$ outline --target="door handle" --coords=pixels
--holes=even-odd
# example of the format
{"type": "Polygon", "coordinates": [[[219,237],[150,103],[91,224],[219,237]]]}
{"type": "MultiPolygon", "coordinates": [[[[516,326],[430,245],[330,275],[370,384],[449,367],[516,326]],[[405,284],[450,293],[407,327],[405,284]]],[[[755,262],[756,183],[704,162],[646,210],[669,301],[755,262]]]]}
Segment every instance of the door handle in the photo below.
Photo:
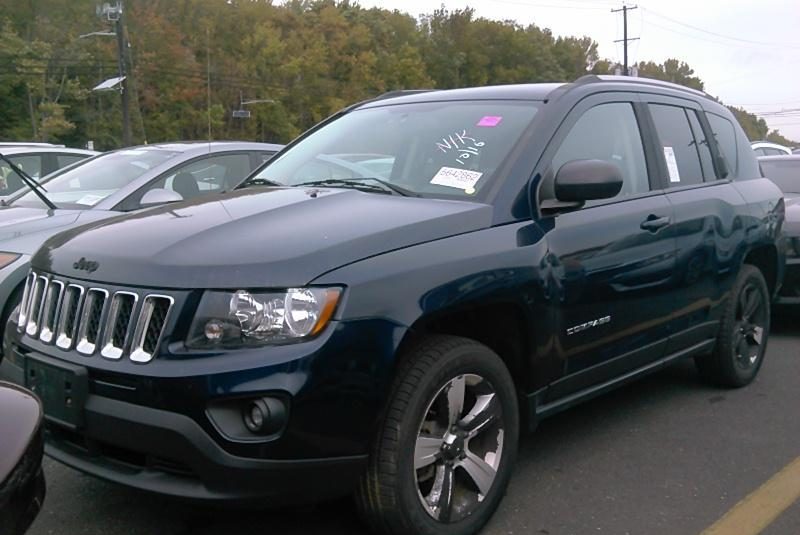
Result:
{"type": "Polygon", "coordinates": [[[640,228],[651,232],[655,232],[664,227],[670,224],[670,216],[659,217],[654,215],[650,215],[647,219],[640,224],[640,228]]]}

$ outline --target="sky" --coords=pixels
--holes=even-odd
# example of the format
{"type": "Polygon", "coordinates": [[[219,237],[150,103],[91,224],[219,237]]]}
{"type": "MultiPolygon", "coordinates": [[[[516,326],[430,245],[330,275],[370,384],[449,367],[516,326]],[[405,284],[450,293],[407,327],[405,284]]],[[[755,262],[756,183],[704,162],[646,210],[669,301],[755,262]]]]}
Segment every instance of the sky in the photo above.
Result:
{"type": "MultiPolygon", "coordinates": [[[[800,0],[643,0],[636,2],[628,0],[628,6],[639,6],[628,14],[628,35],[640,39],[629,43],[629,63],[652,61],[660,63],[669,58],[676,58],[689,64],[705,84],[706,92],[721,99],[726,104],[740,106],[764,118],[772,129],[778,129],[784,136],[800,142],[800,0]]],[[[622,1],[606,0],[357,0],[361,6],[397,10],[416,16],[431,12],[441,5],[451,10],[473,7],[477,16],[499,20],[512,20],[523,25],[533,23],[562,36],[588,36],[598,43],[600,57],[622,62],[623,44],[613,42],[623,37],[622,14],[610,11],[622,6],[622,1]]]]}

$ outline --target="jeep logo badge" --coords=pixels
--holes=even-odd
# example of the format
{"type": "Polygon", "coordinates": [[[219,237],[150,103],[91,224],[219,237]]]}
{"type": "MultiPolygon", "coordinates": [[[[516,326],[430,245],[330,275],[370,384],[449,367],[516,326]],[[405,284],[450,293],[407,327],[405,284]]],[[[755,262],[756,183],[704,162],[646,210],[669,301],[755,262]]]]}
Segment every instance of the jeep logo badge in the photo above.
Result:
{"type": "Polygon", "coordinates": [[[97,270],[99,266],[99,263],[95,261],[88,261],[83,257],[73,264],[73,268],[77,270],[88,271],[86,272],[91,273],[97,270]]]}

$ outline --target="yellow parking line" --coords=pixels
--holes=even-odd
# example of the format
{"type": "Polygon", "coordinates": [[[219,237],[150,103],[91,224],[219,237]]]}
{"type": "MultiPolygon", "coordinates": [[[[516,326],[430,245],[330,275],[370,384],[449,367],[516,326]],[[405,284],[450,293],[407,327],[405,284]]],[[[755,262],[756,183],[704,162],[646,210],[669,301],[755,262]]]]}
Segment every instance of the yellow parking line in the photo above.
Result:
{"type": "Polygon", "coordinates": [[[769,480],[737,504],[715,523],[704,531],[700,535],[756,535],[760,533],[768,526],[784,511],[800,498],[800,456],[769,480]]]}

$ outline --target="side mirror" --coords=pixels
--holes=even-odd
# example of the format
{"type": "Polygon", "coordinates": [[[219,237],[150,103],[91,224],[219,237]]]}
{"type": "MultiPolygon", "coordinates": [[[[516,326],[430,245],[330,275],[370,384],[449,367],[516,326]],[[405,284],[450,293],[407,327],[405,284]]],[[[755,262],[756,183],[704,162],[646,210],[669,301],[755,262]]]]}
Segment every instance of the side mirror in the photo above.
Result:
{"type": "Polygon", "coordinates": [[[612,198],[620,192],[623,184],[622,173],[617,165],[603,160],[574,160],[563,164],[556,174],[554,187],[556,199],[562,202],[575,202],[580,203],[591,200],[612,198]]]}
{"type": "Polygon", "coordinates": [[[178,193],[174,191],[161,188],[154,188],[145,193],[139,203],[142,208],[174,202],[182,201],[183,197],[178,193]]]}

